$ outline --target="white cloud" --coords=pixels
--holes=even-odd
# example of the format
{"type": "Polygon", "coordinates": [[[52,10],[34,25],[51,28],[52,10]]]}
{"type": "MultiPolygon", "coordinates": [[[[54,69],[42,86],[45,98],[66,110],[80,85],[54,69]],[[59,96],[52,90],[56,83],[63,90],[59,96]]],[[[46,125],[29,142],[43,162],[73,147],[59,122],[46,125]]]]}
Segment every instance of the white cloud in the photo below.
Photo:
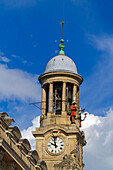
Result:
{"type": "Polygon", "coordinates": [[[18,55],[12,54],[11,56],[16,60],[19,62],[20,62],[25,65],[25,64],[29,65],[33,65],[31,64],[33,63],[26,60],[22,57],[21,57],[18,55]]]}
{"type": "Polygon", "coordinates": [[[101,111],[103,114],[105,110],[108,110],[108,108],[113,107],[113,75],[112,77],[113,69],[113,36],[106,36],[104,35],[100,37],[98,36],[92,36],[90,37],[90,41],[93,46],[100,51],[101,51],[101,55],[99,56],[97,64],[95,65],[93,69],[93,73],[89,77],[85,78],[87,79],[84,83],[83,87],[81,89],[81,101],[84,106],[84,107],[90,109],[87,111],[93,111],[93,113],[98,113],[101,111]],[[89,103],[90,100],[90,105],[89,103]],[[88,93],[89,92],[91,93],[88,93]]]}
{"type": "MultiPolygon", "coordinates": [[[[82,121],[82,130],[86,131],[85,132],[85,133],[87,144],[84,148],[84,160],[85,166],[84,170],[107,170],[105,169],[109,170],[113,169],[113,143],[113,110],[109,110],[106,115],[105,117],[97,116],[92,115],[94,114],[88,114],[87,117],[83,123],[82,121]]],[[[40,119],[38,115],[32,122],[32,126],[31,126],[28,128],[23,130],[22,132],[22,136],[23,138],[27,138],[30,142],[32,146],[33,150],[35,147],[35,139],[32,134],[32,131],[35,131],[35,128],[40,126],[40,119]]]]}
{"type": "Polygon", "coordinates": [[[32,127],[31,125],[28,129],[24,129],[22,132],[22,136],[23,138],[27,138],[29,141],[31,145],[32,149],[35,149],[35,139],[32,134],[32,131],[35,131],[37,126],[38,128],[40,125],[40,116],[38,116],[34,119],[33,119],[32,123],[32,127]]]}
{"type": "Polygon", "coordinates": [[[6,57],[4,57],[0,56],[0,61],[7,63],[10,62],[10,61],[11,60],[6,57]]]}
{"type": "MultiPolygon", "coordinates": [[[[86,117],[85,121],[82,122],[82,129],[85,129],[90,127],[96,124],[99,125],[101,123],[100,118],[99,116],[96,116],[92,114],[87,114],[87,119],[86,117]]],[[[84,116],[83,115],[83,117],[84,117],[84,116]]]]}
{"type": "Polygon", "coordinates": [[[0,51],[0,61],[7,63],[10,62],[10,58],[9,60],[8,58],[4,56],[4,53],[0,51]]]}
{"type": "Polygon", "coordinates": [[[108,114],[104,117],[99,116],[95,116],[89,113],[86,119],[82,124],[82,128],[85,132],[87,144],[84,149],[84,160],[85,164],[86,164],[84,169],[89,170],[101,170],[99,169],[105,170],[109,170],[113,169],[113,143],[112,145],[113,139],[113,110],[110,110],[106,113],[108,114]]]}
{"type": "Polygon", "coordinates": [[[100,50],[109,53],[107,54],[112,54],[113,56],[113,35],[108,36],[110,35],[104,35],[100,37],[94,36],[95,35],[91,36],[92,41],[93,45],[95,45],[96,48],[100,50]]]}
{"type": "Polygon", "coordinates": [[[13,100],[17,99],[22,101],[31,99],[35,101],[36,101],[40,100],[40,96],[41,92],[40,91],[40,87],[37,83],[37,79],[36,75],[33,75],[21,70],[17,69],[9,69],[6,65],[0,64],[0,99],[3,100],[9,99],[13,100]]]}
{"type": "Polygon", "coordinates": [[[15,58],[19,58],[21,57],[14,54],[10,55],[15,58]]]}

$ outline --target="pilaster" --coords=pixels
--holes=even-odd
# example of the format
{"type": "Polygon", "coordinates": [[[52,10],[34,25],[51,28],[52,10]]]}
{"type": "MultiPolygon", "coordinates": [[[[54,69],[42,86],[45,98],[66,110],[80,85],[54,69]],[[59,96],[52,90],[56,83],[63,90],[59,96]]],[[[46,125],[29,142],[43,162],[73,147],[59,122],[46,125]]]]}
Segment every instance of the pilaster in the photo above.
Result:
{"type": "Polygon", "coordinates": [[[76,100],[78,109],[77,110],[79,109],[79,88],[78,88],[76,96],[76,100]]]}
{"type": "Polygon", "coordinates": [[[77,96],[77,87],[74,83],[73,85],[73,101],[76,100],[77,96]]]}

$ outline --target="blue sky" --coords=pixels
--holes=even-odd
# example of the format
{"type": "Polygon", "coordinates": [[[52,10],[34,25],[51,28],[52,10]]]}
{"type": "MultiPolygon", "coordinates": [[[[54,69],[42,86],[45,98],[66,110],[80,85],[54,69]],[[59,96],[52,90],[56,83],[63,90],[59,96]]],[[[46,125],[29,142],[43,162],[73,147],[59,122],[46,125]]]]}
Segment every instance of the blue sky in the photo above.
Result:
{"type": "MultiPolygon", "coordinates": [[[[0,0],[0,77],[1,81],[0,86],[0,112],[5,111],[14,119],[21,130],[28,128],[32,125],[32,120],[40,114],[40,110],[29,104],[31,102],[41,101],[41,89],[37,79],[39,75],[43,73],[47,63],[51,58],[58,54],[58,47],[61,36],[61,25],[57,24],[62,20],[63,0],[0,0]],[[59,41],[56,43],[55,40],[59,41]]],[[[76,64],[79,74],[85,79],[80,90],[80,106],[86,109],[86,111],[96,116],[106,116],[109,109],[113,109],[113,65],[112,67],[113,59],[113,1],[99,0],[64,0],[65,21],[69,22],[64,26],[65,54],[71,58],[76,64]],[[65,41],[69,39],[69,42],[65,41]]]]}
{"type": "MultiPolygon", "coordinates": [[[[85,107],[87,111],[96,114],[102,114],[111,107],[113,107],[112,91],[112,87],[113,79],[111,74],[112,66],[108,66],[112,60],[112,45],[113,41],[112,28],[113,23],[112,22],[113,15],[112,8],[113,4],[112,1],[109,1],[109,5],[106,1],[97,1],[81,0],[83,1],[75,0],[65,0],[64,4],[65,8],[65,21],[69,22],[64,26],[64,37],[66,46],[65,51],[66,55],[72,58],[76,64],[78,69],[78,73],[84,78],[84,82],[81,87],[80,94],[80,101],[81,107],[85,107]],[[107,77],[103,76],[107,73],[107,77]],[[69,39],[69,42],[65,41],[69,39]]],[[[1,66],[5,65],[8,69],[13,71],[16,69],[25,73],[31,74],[31,77],[35,77],[35,83],[37,82],[36,77],[37,76],[43,73],[47,63],[51,58],[58,54],[59,49],[58,48],[59,41],[61,37],[61,27],[58,23],[62,21],[63,1],[49,0],[50,1],[40,0],[22,0],[18,1],[10,0],[11,1],[4,0],[0,0],[0,46],[1,66]],[[56,39],[58,42],[54,43],[56,39]]],[[[14,91],[13,98],[11,96],[7,97],[7,94],[1,101],[1,106],[6,111],[11,113],[11,108],[14,109],[13,104],[17,107],[22,105],[26,108],[33,109],[32,106],[28,106],[27,103],[32,102],[39,101],[39,95],[32,97],[28,94],[26,98],[20,100],[16,95],[14,91]]],[[[9,77],[6,82],[11,81],[9,77]]],[[[27,127],[29,123],[27,121],[26,125],[27,127]]],[[[16,110],[14,110],[14,114],[16,114],[16,110]]],[[[19,113],[21,117],[21,115],[19,111],[15,118],[19,113]]],[[[25,128],[25,124],[21,126],[25,128]]],[[[40,112],[37,109],[36,112],[40,112]]],[[[12,84],[13,87],[13,81],[12,84]]]]}

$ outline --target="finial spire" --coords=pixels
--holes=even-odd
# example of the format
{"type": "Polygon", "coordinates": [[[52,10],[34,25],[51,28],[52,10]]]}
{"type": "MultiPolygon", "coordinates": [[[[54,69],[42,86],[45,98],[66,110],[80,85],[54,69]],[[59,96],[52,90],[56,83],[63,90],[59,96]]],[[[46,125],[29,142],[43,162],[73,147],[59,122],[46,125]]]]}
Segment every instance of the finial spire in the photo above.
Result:
{"type": "Polygon", "coordinates": [[[62,38],[60,41],[61,43],[59,45],[59,50],[60,48],[59,54],[65,54],[64,51],[65,45],[63,44],[64,40],[62,38]]]}
{"type": "Polygon", "coordinates": [[[63,34],[64,22],[64,3],[63,6],[63,17],[62,22],[58,23],[61,24],[62,24],[62,40],[63,38],[63,34]]]}
{"type": "Polygon", "coordinates": [[[64,54],[64,50],[65,46],[63,43],[64,42],[63,35],[64,22],[64,3],[63,5],[63,17],[62,22],[58,23],[61,24],[62,24],[62,36],[60,41],[61,43],[59,46],[60,51],[59,54],[64,54]]]}

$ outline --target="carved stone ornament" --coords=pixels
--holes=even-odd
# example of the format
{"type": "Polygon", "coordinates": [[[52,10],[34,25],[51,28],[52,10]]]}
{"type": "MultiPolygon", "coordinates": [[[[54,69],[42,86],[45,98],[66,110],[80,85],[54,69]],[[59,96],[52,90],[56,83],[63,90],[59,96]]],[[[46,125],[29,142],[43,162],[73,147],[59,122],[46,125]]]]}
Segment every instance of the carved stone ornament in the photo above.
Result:
{"type": "Polygon", "coordinates": [[[42,113],[40,117],[40,122],[44,119],[44,115],[42,113]]]}
{"type": "Polygon", "coordinates": [[[58,137],[60,135],[61,131],[62,130],[56,129],[52,129],[54,130],[50,130],[52,131],[50,132],[52,137],[58,137]]]}
{"type": "Polygon", "coordinates": [[[76,151],[74,151],[69,154],[71,155],[64,155],[63,160],[62,159],[61,163],[57,164],[54,165],[54,167],[64,168],[65,167],[67,169],[73,169],[71,170],[75,169],[79,169],[79,166],[77,164],[76,155],[76,151]]]}
{"type": "Polygon", "coordinates": [[[83,146],[86,145],[85,135],[83,131],[81,131],[82,140],[83,142],[83,146]]]}

